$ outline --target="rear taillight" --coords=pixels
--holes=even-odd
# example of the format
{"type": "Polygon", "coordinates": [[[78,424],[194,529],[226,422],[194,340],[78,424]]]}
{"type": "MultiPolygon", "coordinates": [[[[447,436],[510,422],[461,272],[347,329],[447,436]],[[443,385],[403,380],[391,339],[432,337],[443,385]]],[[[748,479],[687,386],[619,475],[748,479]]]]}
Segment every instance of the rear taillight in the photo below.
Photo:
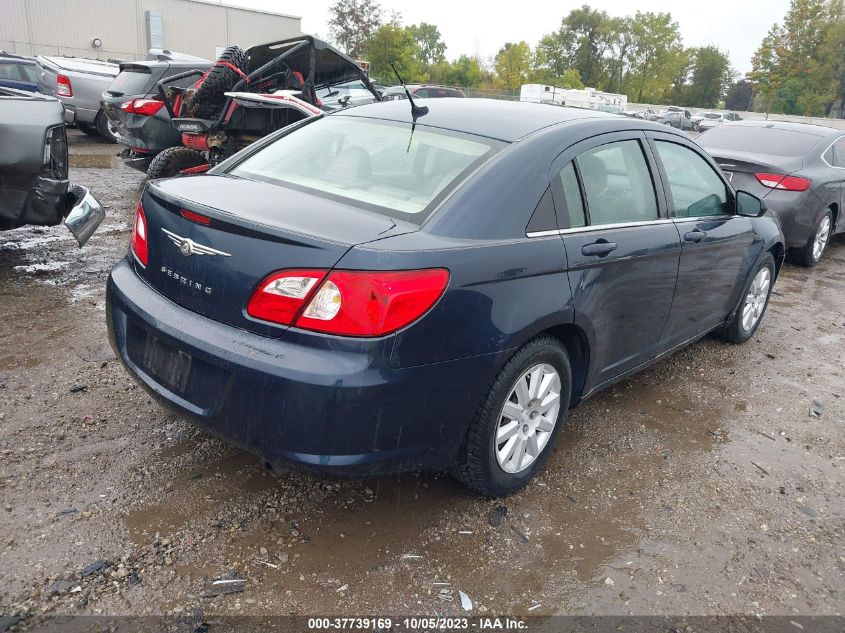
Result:
{"type": "Polygon", "coordinates": [[[774,189],[799,192],[808,190],[811,185],[811,180],[799,177],[783,175],[784,174],[762,173],[755,173],[755,177],[763,186],[774,189]]]}
{"type": "Polygon", "coordinates": [[[253,294],[247,306],[247,313],[252,317],[285,325],[291,324],[319,283],[325,276],[325,271],[311,270],[288,270],[271,275],[262,281],[259,287],[253,294]]]}
{"type": "Polygon", "coordinates": [[[121,103],[120,108],[128,113],[146,116],[151,116],[157,113],[164,105],[163,101],[155,99],[135,99],[121,103]]]}
{"type": "Polygon", "coordinates": [[[131,239],[131,250],[138,261],[142,266],[146,267],[148,260],[148,236],[146,218],[141,202],[139,201],[136,212],[131,239]]]}
{"type": "Polygon", "coordinates": [[[72,88],[71,83],[68,77],[60,74],[57,77],[57,85],[56,92],[57,96],[69,97],[73,97],[73,92],[72,88]]]}
{"type": "Polygon", "coordinates": [[[327,275],[326,271],[280,271],[264,280],[248,302],[247,313],[256,318],[314,331],[349,336],[372,337],[385,335],[407,326],[423,316],[436,302],[443,293],[449,280],[449,273],[444,268],[406,271],[333,271],[327,275]]]}
{"type": "Polygon", "coordinates": [[[45,136],[45,143],[43,157],[43,166],[42,173],[53,179],[66,179],[68,174],[68,154],[65,127],[62,125],[49,128],[45,136]]]}

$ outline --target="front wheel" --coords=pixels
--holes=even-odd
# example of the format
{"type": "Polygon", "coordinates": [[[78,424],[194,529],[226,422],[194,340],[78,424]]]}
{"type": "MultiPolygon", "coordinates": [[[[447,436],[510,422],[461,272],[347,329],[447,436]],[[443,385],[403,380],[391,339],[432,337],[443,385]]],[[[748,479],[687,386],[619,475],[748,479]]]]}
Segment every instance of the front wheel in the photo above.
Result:
{"type": "Polygon", "coordinates": [[[503,368],[478,409],[470,425],[465,442],[457,463],[451,470],[456,477],[481,494],[494,497],[510,494],[526,485],[548,458],[556,437],[566,420],[571,396],[572,383],[571,370],[567,353],[558,340],[552,337],[545,336],[533,340],[520,349],[503,368]]]}
{"type": "Polygon", "coordinates": [[[818,265],[829,242],[833,227],[833,219],[831,211],[828,208],[819,218],[807,243],[797,254],[797,263],[806,267],[814,267],[818,265]]]}
{"type": "Polygon", "coordinates": [[[775,278],[775,261],[771,253],[767,253],[756,270],[751,280],[746,286],[734,315],[722,332],[723,337],[726,341],[736,344],[744,343],[752,337],[758,328],[767,307],[775,278]]]}

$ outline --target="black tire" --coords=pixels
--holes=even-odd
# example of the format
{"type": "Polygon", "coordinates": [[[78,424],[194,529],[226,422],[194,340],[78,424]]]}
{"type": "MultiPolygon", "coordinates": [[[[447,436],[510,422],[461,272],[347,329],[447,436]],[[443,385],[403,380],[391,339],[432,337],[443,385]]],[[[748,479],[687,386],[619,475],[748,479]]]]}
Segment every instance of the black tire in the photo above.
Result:
{"type": "MultiPolygon", "coordinates": [[[[229,90],[241,79],[240,75],[227,65],[214,65],[186,104],[186,111],[189,116],[204,119],[212,119],[217,118],[222,110],[225,100],[225,92],[229,90]]],[[[225,49],[218,61],[225,62],[234,66],[244,72],[247,67],[248,59],[246,53],[236,45],[225,49]]]]}
{"type": "Polygon", "coordinates": [[[755,268],[753,273],[744,287],[739,299],[738,304],[731,319],[721,331],[721,337],[728,342],[735,344],[742,344],[752,338],[763,319],[766,311],[774,284],[776,269],[775,260],[771,253],[766,253],[759,265],[755,268]],[[762,310],[753,326],[747,329],[743,326],[743,310],[752,286],[760,271],[765,268],[769,269],[769,284],[762,310]]]}
{"type": "Polygon", "coordinates": [[[831,235],[833,231],[833,216],[831,210],[827,209],[820,215],[805,246],[795,252],[794,261],[799,265],[810,268],[815,267],[819,264],[824,254],[825,249],[829,243],[831,235]],[[814,252],[815,243],[820,230],[825,219],[827,219],[828,225],[828,229],[826,241],[817,257],[814,252]]]}
{"type": "Polygon", "coordinates": [[[549,336],[543,336],[531,341],[514,354],[501,371],[477,410],[471,422],[457,461],[450,470],[451,474],[471,488],[485,496],[496,497],[511,494],[526,485],[538,470],[542,468],[551,453],[556,438],[567,419],[572,387],[571,369],[567,353],[559,340],[549,336]],[[504,405],[518,381],[527,370],[539,363],[553,365],[559,376],[561,384],[559,413],[554,427],[547,442],[532,463],[523,470],[515,473],[506,473],[496,459],[496,435],[504,405]]]}
{"type": "Polygon", "coordinates": [[[168,148],[156,155],[151,162],[147,171],[148,179],[166,178],[178,175],[183,169],[194,167],[207,163],[206,158],[198,151],[186,147],[179,146],[168,148]]]}
{"type": "Polygon", "coordinates": [[[89,136],[96,137],[100,136],[99,130],[97,129],[96,125],[85,123],[78,122],[74,125],[86,135],[89,136]]]}
{"type": "Polygon", "coordinates": [[[118,143],[119,139],[113,134],[110,128],[108,119],[105,113],[101,111],[96,117],[95,122],[96,129],[100,136],[108,143],[118,143]]]}

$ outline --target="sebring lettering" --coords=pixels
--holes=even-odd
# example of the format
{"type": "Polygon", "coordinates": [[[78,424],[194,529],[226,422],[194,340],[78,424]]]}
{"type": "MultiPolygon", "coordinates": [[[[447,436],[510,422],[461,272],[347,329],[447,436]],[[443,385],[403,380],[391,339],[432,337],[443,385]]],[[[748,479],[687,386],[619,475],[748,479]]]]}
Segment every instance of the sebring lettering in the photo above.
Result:
{"type": "Polygon", "coordinates": [[[185,277],[165,266],[161,266],[161,272],[167,275],[167,276],[192,289],[201,291],[208,295],[211,295],[213,291],[211,287],[199,283],[185,277]]]}

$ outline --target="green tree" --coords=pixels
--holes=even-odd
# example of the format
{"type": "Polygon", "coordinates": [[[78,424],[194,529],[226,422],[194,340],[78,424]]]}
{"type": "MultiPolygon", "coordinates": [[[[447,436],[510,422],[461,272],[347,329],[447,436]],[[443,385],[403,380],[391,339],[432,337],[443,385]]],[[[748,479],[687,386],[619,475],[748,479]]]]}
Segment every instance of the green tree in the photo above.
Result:
{"type": "Polygon", "coordinates": [[[757,87],[760,105],[766,109],[790,114],[823,115],[842,81],[841,38],[842,9],[840,0],[793,0],[782,24],[774,24],[753,57],[750,77],[757,87]],[[840,52],[831,56],[831,48],[840,52]]]}
{"type": "Polygon", "coordinates": [[[437,26],[423,22],[418,25],[413,25],[408,28],[417,43],[419,61],[428,69],[441,62],[445,61],[445,56],[446,44],[442,41],[442,37],[437,26]]]}
{"type": "Polygon", "coordinates": [[[452,62],[442,61],[431,68],[431,80],[438,83],[461,87],[476,87],[481,84],[484,78],[482,69],[477,59],[466,55],[462,55],[456,60],[452,62]]]}
{"type": "Polygon", "coordinates": [[[330,36],[348,55],[359,60],[362,55],[365,44],[375,33],[382,24],[382,7],[374,0],[336,0],[329,8],[329,18],[328,23],[330,36]]]}
{"type": "Polygon", "coordinates": [[[530,47],[526,42],[522,41],[518,43],[507,42],[498,53],[495,59],[496,82],[498,86],[512,90],[519,89],[521,85],[527,82],[531,70],[532,54],[530,47]]]}
{"type": "Polygon", "coordinates": [[[733,78],[733,73],[728,56],[714,45],[695,49],[692,62],[693,66],[690,83],[686,91],[686,105],[705,108],[714,108],[724,98],[733,78]]]}
{"type": "Polygon", "coordinates": [[[409,29],[401,26],[394,21],[380,27],[364,45],[363,53],[371,65],[369,74],[374,77],[385,78],[395,78],[390,64],[393,63],[405,82],[410,83],[426,82],[430,78],[419,58],[419,50],[413,34],[409,29]]]}
{"type": "Polygon", "coordinates": [[[678,25],[668,13],[638,12],[631,21],[632,44],[627,54],[628,69],[624,83],[627,94],[637,102],[659,103],[666,99],[671,90],[675,78],[683,65],[683,51],[678,25]]]}
{"type": "Polygon", "coordinates": [[[738,111],[746,111],[751,108],[753,95],[753,84],[746,79],[742,79],[731,85],[725,100],[725,108],[729,110],[738,111]]]}

